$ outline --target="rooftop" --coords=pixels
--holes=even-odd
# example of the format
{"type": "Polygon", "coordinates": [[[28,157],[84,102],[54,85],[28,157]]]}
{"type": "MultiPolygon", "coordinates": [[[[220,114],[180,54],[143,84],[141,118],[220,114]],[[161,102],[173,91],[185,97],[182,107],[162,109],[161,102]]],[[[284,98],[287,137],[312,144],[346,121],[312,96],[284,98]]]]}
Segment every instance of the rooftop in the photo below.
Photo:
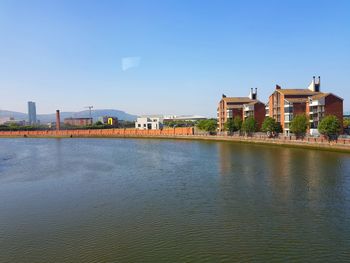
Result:
{"type": "Polygon", "coordinates": [[[286,98],[285,100],[291,103],[306,103],[308,99],[306,98],[286,98]]]}
{"type": "Polygon", "coordinates": [[[239,103],[248,103],[252,101],[254,101],[248,97],[226,97],[222,99],[226,102],[239,103]]]}
{"type": "Polygon", "coordinates": [[[245,104],[246,105],[253,105],[259,103],[265,104],[258,100],[254,100],[250,102],[245,104]]]}
{"type": "Polygon", "coordinates": [[[341,100],[345,100],[344,99],[332,93],[321,93],[323,94],[318,94],[311,97],[311,99],[316,100],[327,97],[327,96],[331,95],[341,100]]]}
{"type": "Polygon", "coordinates": [[[227,108],[230,109],[239,109],[243,108],[243,104],[238,104],[240,105],[227,105],[227,108]]]}
{"type": "Polygon", "coordinates": [[[321,93],[319,92],[315,92],[308,89],[277,89],[275,90],[284,95],[293,95],[310,96],[315,95],[321,93]]]}

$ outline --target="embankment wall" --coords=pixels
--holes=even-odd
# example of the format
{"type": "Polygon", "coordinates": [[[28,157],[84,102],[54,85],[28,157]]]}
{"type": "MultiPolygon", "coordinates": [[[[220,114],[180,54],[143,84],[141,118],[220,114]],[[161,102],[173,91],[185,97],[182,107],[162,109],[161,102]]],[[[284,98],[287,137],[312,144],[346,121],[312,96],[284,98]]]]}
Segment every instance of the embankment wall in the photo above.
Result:
{"type": "Polygon", "coordinates": [[[92,137],[96,136],[107,137],[114,137],[143,136],[158,136],[162,135],[166,136],[183,135],[194,135],[194,129],[190,127],[180,127],[178,128],[170,128],[159,130],[150,130],[128,129],[94,129],[78,130],[80,129],[72,130],[52,130],[30,131],[0,131],[0,136],[5,137],[92,137]]]}
{"type": "Polygon", "coordinates": [[[293,136],[274,138],[273,139],[269,138],[265,135],[260,134],[256,134],[252,137],[248,137],[236,135],[231,136],[225,135],[198,135],[193,128],[185,127],[180,127],[178,128],[169,128],[161,130],[149,130],[127,129],[102,129],[80,130],[66,130],[22,131],[0,131],[0,137],[51,137],[55,138],[66,137],[110,137],[123,138],[127,137],[134,138],[166,138],[175,139],[198,140],[226,141],[262,144],[278,145],[283,146],[307,148],[320,149],[335,151],[350,152],[350,139],[340,139],[330,142],[326,139],[321,137],[315,138],[311,137],[307,137],[303,139],[297,139],[293,136]]]}

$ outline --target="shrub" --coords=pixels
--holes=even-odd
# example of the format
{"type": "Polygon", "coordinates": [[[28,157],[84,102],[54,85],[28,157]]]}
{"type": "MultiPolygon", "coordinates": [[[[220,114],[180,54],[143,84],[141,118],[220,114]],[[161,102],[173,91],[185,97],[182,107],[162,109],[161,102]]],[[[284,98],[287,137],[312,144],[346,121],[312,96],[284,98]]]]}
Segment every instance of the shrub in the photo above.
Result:
{"type": "Polygon", "coordinates": [[[213,133],[215,133],[217,128],[217,120],[215,119],[209,119],[207,120],[202,120],[197,123],[197,128],[199,128],[201,130],[206,131],[212,134],[213,133]]]}

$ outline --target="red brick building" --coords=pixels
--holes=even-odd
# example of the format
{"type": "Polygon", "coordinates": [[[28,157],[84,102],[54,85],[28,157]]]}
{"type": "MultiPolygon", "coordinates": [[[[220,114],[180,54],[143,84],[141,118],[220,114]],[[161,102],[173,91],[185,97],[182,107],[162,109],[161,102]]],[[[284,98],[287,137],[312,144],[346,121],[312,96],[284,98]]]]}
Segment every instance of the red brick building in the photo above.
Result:
{"type": "Polygon", "coordinates": [[[275,90],[269,98],[269,102],[266,106],[266,115],[271,117],[281,124],[285,135],[290,135],[289,126],[294,116],[301,114],[306,114],[310,119],[310,134],[318,134],[317,128],[320,120],[327,115],[336,115],[341,122],[343,121],[343,99],[330,93],[324,93],[320,91],[320,78],[319,76],[317,82],[314,76],[311,84],[305,89],[283,89],[277,85],[275,90]]]}
{"type": "Polygon", "coordinates": [[[224,126],[228,119],[232,119],[237,116],[240,116],[243,120],[249,117],[254,117],[258,124],[259,129],[265,117],[265,104],[257,100],[257,89],[255,89],[255,93],[252,88],[249,97],[227,97],[223,95],[220,101],[217,109],[218,127],[218,131],[224,131],[224,126]]]}
{"type": "Polygon", "coordinates": [[[91,118],[66,118],[64,119],[64,123],[65,125],[76,126],[83,126],[92,125],[93,123],[93,119],[91,118]]]}
{"type": "Polygon", "coordinates": [[[308,99],[306,103],[306,113],[310,118],[310,132],[312,133],[317,131],[312,131],[317,129],[319,122],[325,116],[329,115],[333,115],[337,117],[342,124],[343,122],[343,99],[331,93],[322,93],[313,96],[308,99]]]}

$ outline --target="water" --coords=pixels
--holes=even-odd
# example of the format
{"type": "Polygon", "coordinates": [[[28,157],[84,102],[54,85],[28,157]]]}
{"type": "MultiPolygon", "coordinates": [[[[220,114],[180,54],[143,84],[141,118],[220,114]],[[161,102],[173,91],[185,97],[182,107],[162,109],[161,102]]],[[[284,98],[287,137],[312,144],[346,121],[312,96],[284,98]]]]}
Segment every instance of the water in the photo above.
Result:
{"type": "Polygon", "coordinates": [[[218,142],[132,139],[0,139],[0,262],[222,262],[281,262],[285,261],[350,262],[350,155],[330,152],[218,142]]]}

